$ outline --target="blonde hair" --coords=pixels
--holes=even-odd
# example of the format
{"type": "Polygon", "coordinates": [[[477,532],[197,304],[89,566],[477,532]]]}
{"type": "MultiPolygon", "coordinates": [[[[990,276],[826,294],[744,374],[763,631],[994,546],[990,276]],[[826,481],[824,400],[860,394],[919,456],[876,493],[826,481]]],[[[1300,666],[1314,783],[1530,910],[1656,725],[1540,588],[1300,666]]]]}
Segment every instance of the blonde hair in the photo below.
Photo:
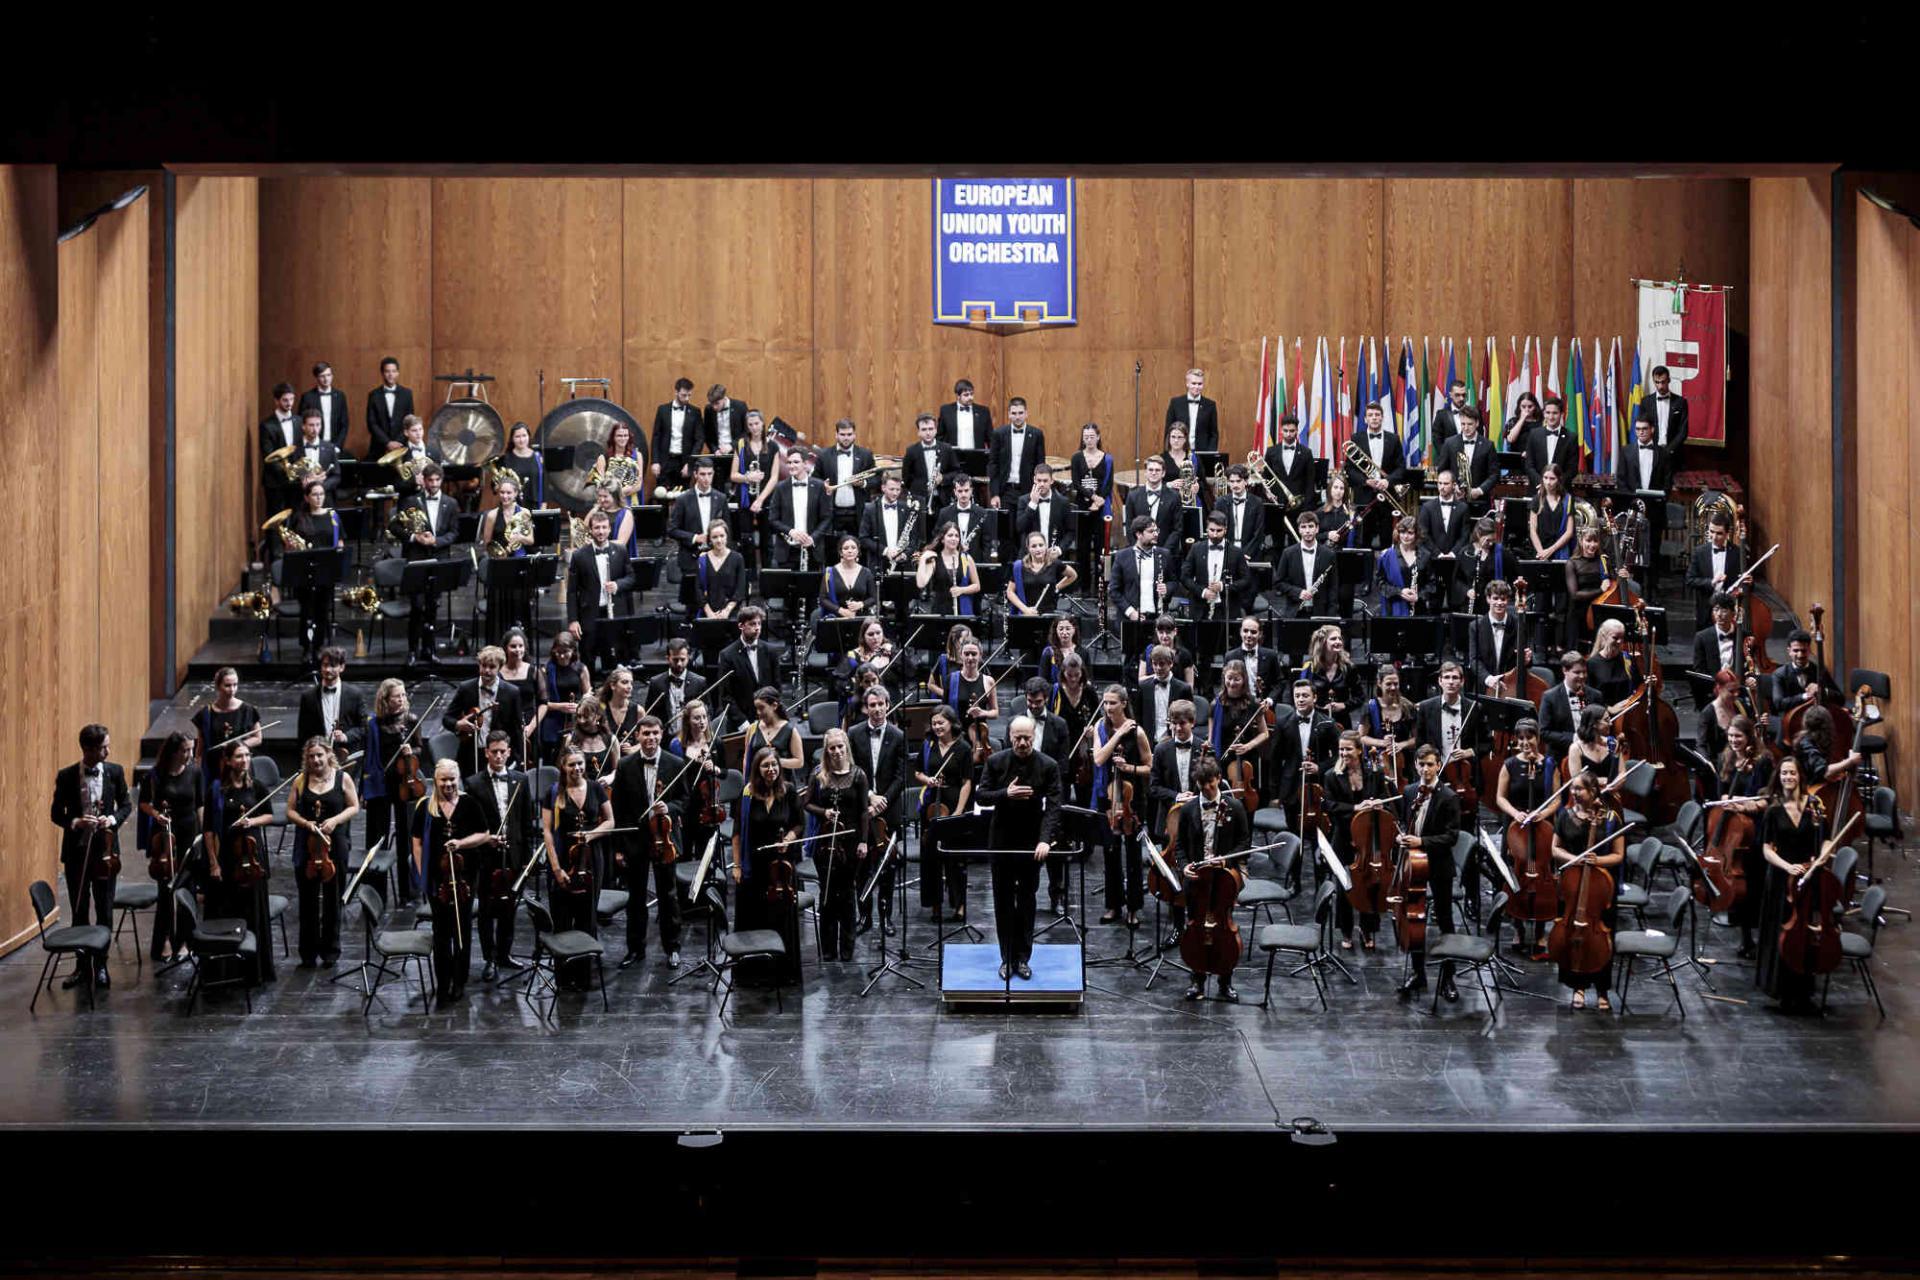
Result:
{"type": "Polygon", "coordinates": [[[378,687],[374,701],[375,711],[376,716],[382,713],[389,705],[392,695],[396,692],[405,693],[405,685],[403,681],[397,678],[389,678],[382,681],[378,687]]]}
{"type": "Polygon", "coordinates": [[[504,649],[496,645],[489,645],[482,648],[475,657],[477,665],[484,666],[490,662],[502,668],[506,665],[506,655],[504,649]]]}
{"type": "Polygon", "coordinates": [[[1626,631],[1624,623],[1617,619],[1610,618],[1600,623],[1596,631],[1593,643],[1588,655],[1589,658],[1599,656],[1603,637],[1610,632],[1615,633],[1623,644],[1626,631]]]}

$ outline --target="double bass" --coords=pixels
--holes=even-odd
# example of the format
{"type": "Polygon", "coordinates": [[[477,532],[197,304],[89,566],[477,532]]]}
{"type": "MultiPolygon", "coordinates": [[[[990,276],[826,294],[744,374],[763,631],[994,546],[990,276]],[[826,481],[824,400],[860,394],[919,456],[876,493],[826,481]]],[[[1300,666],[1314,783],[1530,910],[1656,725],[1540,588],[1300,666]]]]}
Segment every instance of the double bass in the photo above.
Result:
{"type": "Polygon", "coordinates": [[[1560,873],[1574,872],[1570,881],[1561,884],[1563,909],[1547,939],[1548,958],[1567,971],[1580,974],[1602,973],[1611,966],[1613,954],[1612,931],[1604,916],[1615,900],[1615,884],[1611,875],[1593,862],[1596,851],[1619,841],[1624,852],[1624,833],[1616,810],[1601,809],[1586,824],[1591,844],[1562,869],[1560,873]],[[1603,826],[1614,829],[1596,840],[1595,835],[1603,826]]]}
{"type": "Polygon", "coordinates": [[[1735,598],[1736,631],[1744,627],[1749,633],[1763,638],[1755,657],[1755,667],[1751,668],[1761,674],[1771,673],[1779,664],[1766,653],[1764,638],[1772,635],[1775,624],[1770,609],[1751,589],[1753,572],[1760,566],[1753,562],[1748,540],[1748,528],[1744,513],[1746,508],[1737,502],[1734,506],[1735,524],[1734,541],[1740,546],[1750,566],[1740,579],[1747,585],[1735,598]]]}
{"type": "MultiPolygon", "coordinates": [[[[1541,815],[1529,823],[1509,822],[1505,835],[1505,846],[1519,889],[1511,898],[1505,913],[1512,920],[1540,922],[1557,919],[1559,912],[1559,887],[1552,861],[1553,831],[1551,822],[1546,814],[1571,783],[1564,783],[1531,813],[1541,815]]],[[[1544,758],[1530,762],[1530,782],[1544,769],[1544,758]]]]}
{"type": "MultiPolygon", "coordinates": [[[[1424,950],[1429,906],[1428,876],[1430,859],[1424,851],[1407,846],[1400,849],[1391,894],[1387,900],[1394,906],[1397,937],[1404,951],[1424,950]]],[[[1413,825],[1415,813],[1431,799],[1434,788],[1421,783],[1407,813],[1408,827],[1413,825]]]]}
{"type": "Polygon", "coordinates": [[[1849,737],[1854,731],[1854,717],[1846,708],[1829,697],[1830,684],[1827,677],[1823,624],[1824,606],[1816,602],[1809,607],[1811,621],[1809,629],[1815,648],[1816,671],[1821,695],[1811,702],[1802,702],[1787,710],[1781,720],[1780,739],[1791,744],[1801,731],[1806,711],[1811,705],[1827,705],[1838,737],[1849,737]]]}
{"type": "MultiPolygon", "coordinates": [[[[1207,830],[1201,859],[1187,865],[1182,874],[1186,877],[1185,901],[1187,918],[1180,937],[1180,955],[1196,983],[1209,974],[1228,980],[1242,955],[1242,939],[1234,911],[1245,874],[1234,864],[1251,855],[1251,849],[1218,856],[1213,853],[1216,824],[1207,830]]],[[[1201,803],[1217,807],[1223,800],[1201,803]]]]}
{"type": "MultiPolygon", "coordinates": [[[[1856,780],[1862,771],[1860,765],[1846,772],[1840,781],[1836,797],[1830,807],[1833,821],[1846,821],[1849,827],[1856,821],[1864,821],[1865,801],[1860,787],[1856,786],[1856,780]]],[[[1869,686],[1862,685],[1857,688],[1852,710],[1847,715],[1852,725],[1849,754],[1858,754],[1868,725],[1877,712],[1871,706],[1873,696],[1869,686]]],[[[1807,789],[1810,795],[1819,799],[1824,806],[1833,783],[1825,778],[1809,782],[1807,789]]],[[[1836,736],[1841,716],[1835,715],[1836,736]]]]}
{"type": "Polygon", "coordinates": [[[1654,770],[1654,783],[1646,804],[1646,819],[1653,824],[1674,820],[1680,808],[1694,797],[1690,775],[1676,748],[1680,732],[1676,712],[1662,695],[1664,680],[1643,603],[1635,604],[1636,630],[1626,651],[1631,672],[1637,660],[1642,685],[1628,700],[1631,705],[1620,714],[1621,732],[1629,759],[1644,761],[1654,770]]]}
{"type": "MultiPolygon", "coordinates": [[[[1797,974],[1814,976],[1832,973],[1843,960],[1839,914],[1845,903],[1845,890],[1828,865],[1841,842],[1849,835],[1859,817],[1850,817],[1838,832],[1824,842],[1819,853],[1804,874],[1787,882],[1788,917],[1781,927],[1778,942],[1781,963],[1797,974]]],[[[1823,808],[1816,797],[1808,797],[1817,818],[1824,818],[1823,808]]]]}

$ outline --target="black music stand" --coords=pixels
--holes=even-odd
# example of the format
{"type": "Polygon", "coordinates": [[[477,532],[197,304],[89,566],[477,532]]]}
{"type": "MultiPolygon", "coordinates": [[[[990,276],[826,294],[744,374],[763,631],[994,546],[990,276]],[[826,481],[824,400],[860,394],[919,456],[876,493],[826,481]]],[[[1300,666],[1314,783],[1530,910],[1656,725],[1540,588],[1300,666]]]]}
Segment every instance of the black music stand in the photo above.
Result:
{"type": "Polygon", "coordinates": [[[1044,614],[1031,616],[1009,612],[1006,623],[1008,648],[1030,655],[1033,664],[1037,666],[1040,653],[1049,641],[1050,631],[1056,619],[1054,615],[1044,614]]]}
{"type": "Polygon", "coordinates": [[[1329,625],[1339,626],[1342,621],[1338,616],[1323,616],[1280,618],[1275,625],[1274,638],[1276,648],[1294,663],[1296,670],[1306,662],[1313,635],[1323,627],[1329,625]]]}
{"type": "Polygon", "coordinates": [[[1355,594],[1366,591],[1375,570],[1376,557],[1374,552],[1362,547],[1341,547],[1336,550],[1336,571],[1334,576],[1335,608],[1342,617],[1350,615],[1355,594]]]}
{"type": "Polygon", "coordinates": [[[955,470],[972,476],[976,483],[976,497],[983,500],[985,496],[982,487],[987,477],[989,464],[989,450],[984,448],[968,449],[954,448],[953,453],[953,466],[955,470]]]}
{"type": "MultiPolygon", "coordinates": [[[[944,972],[942,949],[949,938],[965,934],[974,942],[983,942],[985,934],[965,918],[958,920],[958,927],[950,931],[946,929],[943,907],[945,889],[944,866],[939,858],[930,863],[927,853],[927,843],[930,837],[942,846],[968,847],[986,839],[988,815],[980,813],[954,815],[921,825],[921,876],[937,876],[934,911],[934,939],[927,948],[935,953],[938,972],[944,972]]],[[[991,888],[987,895],[991,902],[991,888]]]]}
{"type": "Polygon", "coordinates": [[[641,541],[659,541],[666,536],[667,513],[663,506],[649,504],[628,509],[633,522],[634,536],[641,541]]]}
{"type": "Polygon", "coordinates": [[[993,615],[987,602],[996,602],[1004,609],[1003,591],[1009,576],[1008,566],[1003,563],[991,561],[975,560],[975,566],[982,589],[975,597],[977,611],[976,622],[993,615]]]}
{"type": "MultiPolygon", "coordinates": [[[[867,971],[867,981],[859,993],[863,998],[884,977],[893,975],[916,989],[924,989],[925,984],[906,972],[901,966],[913,962],[909,959],[906,936],[909,920],[905,903],[905,875],[896,875],[896,887],[900,895],[901,940],[897,958],[890,957],[884,920],[879,930],[879,964],[867,971]]],[[[902,831],[896,829],[891,835],[863,889],[856,896],[862,902],[874,894],[887,868],[891,865],[905,861],[905,845],[902,831]]]]}
{"type": "MultiPolygon", "coordinates": [[[[448,588],[439,584],[449,580],[457,586],[458,580],[458,565],[445,561],[426,559],[407,562],[403,569],[398,590],[410,600],[427,596],[436,600],[448,588]]],[[[423,621],[429,653],[434,652],[438,613],[435,607],[432,622],[423,621]]]]}
{"type": "Polygon", "coordinates": [[[498,618],[489,613],[488,632],[502,636],[511,626],[524,625],[532,632],[532,594],[537,579],[534,557],[495,557],[487,559],[488,595],[498,595],[510,617],[498,618]]]}
{"type": "Polygon", "coordinates": [[[1076,887],[1073,892],[1077,899],[1077,908],[1054,917],[1035,931],[1036,940],[1063,923],[1073,930],[1076,940],[1084,949],[1085,931],[1080,922],[1087,918],[1085,872],[1085,864],[1094,842],[1092,837],[1103,824],[1103,816],[1093,809],[1063,804],[1060,808],[1062,840],[1059,847],[1050,849],[1049,861],[1056,857],[1065,857],[1066,875],[1074,880],[1076,887]]]}
{"type": "MultiPolygon", "coordinates": [[[[1638,626],[1635,610],[1631,606],[1603,604],[1594,604],[1592,608],[1597,626],[1608,620],[1619,621],[1625,629],[1627,642],[1639,643],[1638,626]]],[[[1668,610],[1664,607],[1650,605],[1643,607],[1652,641],[1656,646],[1666,644],[1669,638],[1668,610]]]]}
{"type": "Polygon", "coordinates": [[[700,651],[705,667],[712,669],[717,668],[719,651],[738,636],[738,624],[734,617],[721,618],[696,618],[693,623],[695,645],[700,651]]]}
{"type": "Polygon", "coordinates": [[[1377,661],[1381,653],[1389,654],[1398,662],[1427,657],[1439,651],[1442,618],[1431,616],[1385,617],[1375,615],[1369,619],[1367,625],[1368,633],[1369,657],[1377,661]]]}
{"type": "MultiPolygon", "coordinates": [[[[342,546],[285,553],[282,559],[281,591],[285,594],[291,594],[303,603],[302,626],[314,628],[314,647],[324,647],[331,642],[331,635],[321,635],[319,629],[321,618],[307,615],[306,603],[318,600],[327,600],[330,606],[332,590],[343,580],[346,562],[346,550],[342,546]]],[[[331,607],[327,619],[331,624],[331,607]]]]}
{"type": "Polygon", "coordinates": [[[921,652],[937,655],[945,653],[945,636],[955,627],[966,626],[971,629],[978,628],[982,620],[976,615],[914,613],[909,616],[908,622],[912,631],[917,631],[921,638],[914,646],[921,652]]]}
{"type": "Polygon", "coordinates": [[[531,512],[534,541],[534,545],[542,547],[557,546],[566,532],[569,517],[566,511],[540,509],[531,512]]]}
{"type": "Polygon", "coordinates": [[[832,617],[819,619],[814,630],[814,651],[835,655],[847,653],[857,648],[860,633],[870,619],[864,612],[849,618],[832,617]]]}
{"type": "MultiPolygon", "coordinates": [[[[482,467],[475,465],[444,463],[442,467],[445,487],[443,491],[451,495],[457,493],[460,485],[469,483],[478,486],[482,480],[482,467]]],[[[472,515],[477,527],[479,513],[473,509],[479,499],[479,490],[476,486],[462,501],[462,517],[472,515]]],[[[463,534],[462,541],[472,541],[472,534],[463,534]]]]}
{"type": "Polygon", "coordinates": [[[649,642],[659,643],[663,633],[662,621],[658,615],[638,615],[599,620],[596,627],[607,636],[616,664],[634,668],[644,645],[649,642]]]}
{"type": "Polygon", "coordinates": [[[795,629],[789,638],[790,642],[798,636],[797,628],[802,616],[814,607],[813,600],[817,594],[818,572],[812,568],[805,571],[786,568],[765,568],[760,573],[761,596],[767,601],[780,601],[787,616],[788,625],[795,629]]]}
{"type": "Polygon", "coordinates": [[[576,445],[545,445],[540,449],[545,471],[548,475],[575,469],[576,445]]]}
{"type": "Polygon", "coordinates": [[[887,573],[880,578],[881,613],[886,615],[888,605],[892,606],[891,611],[895,625],[902,628],[908,627],[913,603],[920,593],[915,572],[909,571],[887,573]]]}

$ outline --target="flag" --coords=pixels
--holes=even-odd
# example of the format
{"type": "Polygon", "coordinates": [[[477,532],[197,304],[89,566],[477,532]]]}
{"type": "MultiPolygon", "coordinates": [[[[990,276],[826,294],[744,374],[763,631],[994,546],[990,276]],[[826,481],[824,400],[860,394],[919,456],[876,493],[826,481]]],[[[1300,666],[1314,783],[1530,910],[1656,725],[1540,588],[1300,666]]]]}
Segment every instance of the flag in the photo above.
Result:
{"type": "Polygon", "coordinates": [[[1562,391],[1559,338],[1556,336],[1550,357],[1545,367],[1545,387],[1547,395],[1561,397],[1562,391]]]}
{"type": "Polygon", "coordinates": [[[1255,415],[1256,436],[1262,451],[1271,446],[1274,433],[1272,389],[1273,385],[1269,359],[1269,339],[1263,336],[1260,373],[1257,385],[1255,415]]]}
{"type": "Polygon", "coordinates": [[[1640,340],[1636,337],[1632,364],[1627,377],[1627,391],[1625,399],[1625,418],[1628,425],[1632,423],[1637,415],[1638,408],[1647,393],[1643,377],[1640,340]]]}
{"type": "Polygon", "coordinates": [[[1443,337],[1442,342],[1447,374],[1430,389],[1430,402],[1429,421],[1437,421],[1438,414],[1450,401],[1451,386],[1457,379],[1455,364],[1455,352],[1452,339],[1443,337]]]}
{"type": "Polygon", "coordinates": [[[1422,430],[1421,434],[1424,441],[1432,420],[1428,409],[1432,390],[1430,371],[1430,340],[1423,336],[1423,342],[1418,394],[1419,412],[1422,430]]]}
{"type": "Polygon", "coordinates": [[[1286,372],[1285,343],[1283,338],[1276,340],[1275,356],[1272,385],[1270,420],[1271,426],[1270,436],[1262,441],[1261,449],[1262,453],[1279,442],[1279,421],[1291,408],[1286,372]]]}
{"type": "Polygon", "coordinates": [[[1347,364],[1347,341],[1343,335],[1340,342],[1337,398],[1335,402],[1335,426],[1332,443],[1333,456],[1338,454],[1352,435],[1353,415],[1347,364]]]}
{"type": "Polygon", "coordinates": [[[1304,433],[1308,421],[1307,406],[1308,386],[1304,371],[1303,361],[1302,338],[1296,337],[1294,348],[1294,377],[1295,415],[1304,433]]]}
{"type": "Polygon", "coordinates": [[[1718,287],[1642,282],[1639,287],[1639,335],[1649,378],[1654,367],[1667,367],[1673,392],[1684,396],[1689,406],[1689,443],[1722,446],[1726,440],[1726,289],[1718,287]]]}
{"type": "Polygon", "coordinates": [[[1333,429],[1331,419],[1334,409],[1328,365],[1328,352],[1326,340],[1323,335],[1317,341],[1311,385],[1308,413],[1302,422],[1309,432],[1309,444],[1317,458],[1331,458],[1330,445],[1333,429]]]}
{"type": "Polygon", "coordinates": [[[1402,420],[1405,424],[1406,455],[1411,462],[1417,464],[1422,462],[1425,449],[1425,426],[1421,419],[1420,406],[1420,390],[1416,383],[1410,337],[1403,334],[1400,362],[1402,420]]]}
{"type": "Polygon", "coordinates": [[[1593,442],[1590,469],[1596,473],[1609,473],[1611,465],[1612,442],[1608,432],[1604,414],[1605,392],[1603,382],[1605,369],[1600,341],[1597,337],[1594,342],[1588,398],[1588,408],[1593,442]]]}
{"type": "MultiPolygon", "coordinates": [[[[1512,376],[1506,388],[1502,407],[1504,414],[1509,415],[1516,411],[1519,396],[1527,387],[1527,374],[1523,362],[1527,346],[1524,341],[1519,341],[1517,347],[1515,338],[1510,335],[1508,369],[1512,376]]],[[[1490,422],[1487,435],[1497,448],[1504,447],[1505,416],[1499,416],[1490,422]]]]}
{"type": "Polygon", "coordinates": [[[1384,424],[1392,429],[1404,439],[1404,426],[1398,399],[1395,390],[1393,352],[1390,337],[1384,337],[1381,343],[1382,351],[1376,370],[1376,386],[1377,398],[1382,408],[1384,424]]]}
{"type": "Polygon", "coordinates": [[[1612,341],[1608,353],[1605,398],[1605,432],[1608,443],[1607,458],[1610,472],[1616,467],[1624,444],[1620,414],[1621,394],[1619,381],[1621,369],[1621,343],[1617,334],[1612,341]]]}
{"type": "Polygon", "coordinates": [[[1466,384],[1466,405],[1477,407],[1480,402],[1478,396],[1478,384],[1475,377],[1472,354],[1472,342],[1470,337],[1466,343],[1466,364],[1464,380],[1466,384]]]}
{"type": "Polygon", "coordinates": [[[1367,356],[1367,339],[1360,338],[1356,355],[1357,372],[1354,382],[1353,420],[1349,425],[1349,437],[1363,426],[1365,407],[1373,401],[1371,373],[1367,356]]]}
{"type": "Polygon", "coordinates": [[[1482,434],[1483,438],[1497,439],[1497,433],[1503,420],[1504,400],[1506,393],[1506,387],[1502,380],[1498,364],[1497,340],[1489,335],[1487,355],[1488,397],[1483,410],[1487,423],[1491,424],[1482,434]]]}
{"type": "Polygon", "coordinates": [[[1564,421],[1576,440],[1583,460],[1589,452],[1589,443],[1586,437],[1586,392],[1585,375],[1580,345],[1576,339],[1571,341],[1568,370],[1564,393],[1564,421]]]}

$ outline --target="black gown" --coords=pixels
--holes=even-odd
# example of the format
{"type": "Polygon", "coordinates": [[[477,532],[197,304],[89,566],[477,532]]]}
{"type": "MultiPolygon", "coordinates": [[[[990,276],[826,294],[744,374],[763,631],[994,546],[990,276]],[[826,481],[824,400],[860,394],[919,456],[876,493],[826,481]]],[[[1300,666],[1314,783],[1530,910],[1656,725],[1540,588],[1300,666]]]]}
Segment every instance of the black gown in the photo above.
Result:
{"type": "MultiPolygon", "coordinates": [[[[918,771],[939,779],[937,787],[922,788],[922,814],[935,803],[946,805],[950,816],[956,816],[962,788],[972,777],[971,748],[964,739],[955,738],[943,753],[930,733],[917,758],[918,771]]],[[[932,910],[937,904],[941,884],[946,885],[946,903],[950,907],[964,912],[968,885],[968,868],[965,858],[956,858],[944,864],[939,854],[939,841],[922,825],[922,905],[932,910]]]]}
{"type": "MultiPolygon", "coordinates": [[[[585,883],[573,878],[569,846],[572,834],[598,825],[608,799],[597,780],[588,776],[584,804],[576,805],[564,785],[557,787],[548,806],[552,814],[555,853],[571,878],[568,889],[553,888],[549,898],[555,930],[579,930],[597,938],[599,929],[597,906],[599,889],[606,883],[605,841],[592,841],[587,855],[585,883]]],[[[557,979],[562,990],[588,990],[591,982],[591,965],[584,958],[561,967],[557,979]]]]}
{"type": "MultiPolygon", "coordinates": [[[[740,872],[735,919],[740,930],[772,929],[780,934],[786,947],[786,957],[780,962],[758,960],[741,963],[738,977],[744,985],[759,985],[774,977],[783,982],[799,982],[801,975],[798,901],[775,904],[768,895],[773,854],[762,849],[790,831],[804,830],[805,814],[797,790],[784,781],[769,803],[746,791],[734,806],[740,872]]],[[[789,850],[789,861],[796,861],[805,849],[801,847],[789,850]]],[[[798,887],[797,867],[793,882],[798,887]]]]}
{"type": "MultiPolygon", "coordinates": [[[[1553,821],[1560,845],[1570,853],[1579,854],[1606,832],[1603,824],[1593,836],[1589,835],[1589,824],[1577,816],[1570,805],[1557,811],[1553,821]]],[[[1563,964],[1559,968],[1558,981],[1564,986],[1577,991],[1592,985],[1602,997],[1610,991],[1611,965],[1593,973],[1576,972],[1563,964]]],[[[1558,876],[1563,906],[1567,895],[1577,890],[1581,874],[1580,868],[1576,867],[1558,876]]],[[[1616,912],[1611,905],[1603,913],[1603,919],[1609,929],[1614,927],[1616,912]]],[[[1618,886],[1620,866],[1597,869],[1605,869],[1618,886]]]]}
{"type": "MultiPolygon", "coordinates": [[[[239,834],[236,825],[240,818],[264,800],[269,790],[254,781],[230,791],[215,784],[209,795],[209,822],[218,835],[220,877],[209,886],[207,907],[209,916],[242,918],[256,938],[255,982],[274,981],[273,949],[269,944],[269,876],[263,875],[250,886],[237,884],[239,834]]],[[[257,858],[264,869],[268,853],[261,836],[270,828],[254,828],[251,833],[259,846],[257,858]]]]}
{"type": "MultiPolygon", "coordinates": [[[[1755,839],[1739,852],[1746,878],[1747,890],[1740,900],[1728,913],[1731,924],[1747,929],[1757,927],[1761,914],[1762,889],[1769,867],[1761,851],[1766,814],[1762,813],[1755,824],[1755,839]]],[[[1750,766],[1743,768],[1723,768],[1719,776],[1721,798],[1754,797],[1765,795],[1771,786],[1775,770],[1775,763],[1770,753],[1762,749],[1750,766]]],[[[1711,813],[1706,824],[1709,835],[1715,827],[1711,813]]]]}
{"type": "MultiPolygon", "coordinates": [[[[299,902],[299,949],[303,965],[310,967],[318,961],[330,967],[337,963],[340,952],[339,930],[343,888],[348,872],[350,823],[340,823],[332,830],[330,854],[336,873],[325,883],[306,874],[308,831],[301,827],[293,832],[295,879],[299,902]]],[[[314,823],[324,822],[347,809],[345,774],[336,771],[331,789],[321,794],[306,789],[304,779],[292,783],[292,803],[302,817],[314,823]]]]}
{"type": "MultiPolygon", "coordinates": [[[[1335,770],[1322,774],[1323,808],[1329,822],[1329,840],[1343,865],[1351,865],[1354,857],[1351,823],[1358,803],[1389,794],[1381,774],[1363,766],[1361,784],[1356,788],[1345,771],[1335,770]]],[[[1355,909],[1345,893],[1338,893],[1335,902],[1336,929],[1343,935],[1351,933],[1356,919],[1355,909]]],[[[1372,937],[1380,927],[1380,917],[1377,913],[1358,912],[1358,922],[1363,933],[1372,937]]],[[[1303,843],[1301,857],[1313,856],[1313,851],[1303,843]]]]}
{"type": "Polygon", "coordinates": [[[811,780],[806,801],[808,810],[819,818],[819,838],[810,846],[820,887],[820,920],[824,955],[850,961],[854,954],[856,894],[869,866],[869,859],[857,857],[857,847],[865,838],[869,788],[865,773],[857,767],[830,783],[817,771],[811,780]],[[831,840],[825,837],[837,826],[840,834],[831,840]]]}
{"type": "MultiPolygon", "coordinates": [[[[1759,915],[1755,985],[1784,1003],[1810,1000],[1816,981],[1813,975],[1796,973],[1781,962],[1778,936],[1788,917],[1788,873],[1767,862],[1765,884],[1759,915]]],[[[1782,804],[1769,807],[1761,825],[1760,840],[1772,844],[1777,855],[1791,864],[1808,864],[1818,855],[1823,836],[1823,827],[1804,804],[1799,823],[1793,822],[1782,804]]]]}
{"type": "MultiPolygon", "coordinates": [[[[162,779],[157,769],[149,772],[142,785],[143,799],[157,810],[166,813],[171,821],[173,844],[173,877],[169,880],[156,880],[159,891],[149,953],[158,962],[169,947],[179,944],[172,897],[174,887],[190,883],[204,891],[208,881],[203,850],[193,848],[207,801],[207,782],[204,773],[188,764],[179,774],[162,779]]],[[[149,848],[158,824],[148,823],[149,848]]]]}
{"type": "Polygon", "coordinates": [[[451,814],[439,816],[432,811],[433,797],[430,793],[413,808],[408,826],[412,838],[420,841],[423,879],[427,900],[430,904],[436,998],[442,1000],[461,997],[469,975],[476,906],[474,892],[480,872],[480,849],[470,850],[462,855],[464,895],[447,894],[448,901],[441,901],[440,887],[448,878],[442,855],[451,834],[451,814]]]}

